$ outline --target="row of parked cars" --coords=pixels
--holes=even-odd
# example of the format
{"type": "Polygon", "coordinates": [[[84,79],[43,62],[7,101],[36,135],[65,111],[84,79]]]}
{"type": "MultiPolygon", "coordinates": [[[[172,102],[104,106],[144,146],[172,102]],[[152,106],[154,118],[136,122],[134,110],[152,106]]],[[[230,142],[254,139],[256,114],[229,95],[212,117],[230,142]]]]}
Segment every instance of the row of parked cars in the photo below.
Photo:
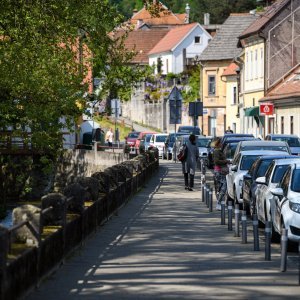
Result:
{"type": "Polygon", "coordinates": [[[227,197],[243,207],[251,217],[256,212],[260,224],[263,225],[268,221],[272,221],[272,240],[278,240],[284,227],[288,230],[288,239],[297,243],[300,239],[300,140],[297,136],[291,135],[268,135],[265,140],[260,140],[250,136],[245,137],[230,135],[226,135],[223,139],[222,149],[227,157],[231,162],[229,169],[229,173],[226,177],[227,189],[227,197]],[[241,141],[237,141],[240,137],[241,141]]]}

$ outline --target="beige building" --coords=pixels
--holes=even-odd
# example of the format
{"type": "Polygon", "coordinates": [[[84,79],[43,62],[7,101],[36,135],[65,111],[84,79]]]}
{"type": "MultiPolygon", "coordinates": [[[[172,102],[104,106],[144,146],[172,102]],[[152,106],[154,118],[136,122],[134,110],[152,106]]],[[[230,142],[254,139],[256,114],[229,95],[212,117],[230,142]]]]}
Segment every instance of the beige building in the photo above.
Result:
{"type": "Polygon", "coordinates": [[[231,63],[225,70],[222,75],[223,79],[221,80],[225,80],[226,86],[226,130],[229,126],[234,133],[240,133],[241,131],[239,111],[239,105],[238,84],[239,68],[237,64],[231,63]]]}
{"type": "MultiPolygon", "coordinates": [[[[228,126],[234,126],[236,131],[238,127],[236,118],[232,120],[227,124],[228,119],[225,115],[229,114],[233,116],[238,114],[236,105],[226,107],[226,104],[232,102],[232,93],[234,86],[234,82],[228,82],[228,88],[232,89],[227,92],[226,77],[222,76],[226,68],[239,56],[242,51],[241,49],[237,47],[238,38],[241,34],[258,16],[248,13],[243,13],[241,14],[232,14],[229,16],[208,46],[200,56],[200,60],[202,67],[202,97],[204,106],[203,127],[203,132],[208,135],[219,136],[223,135],[228,126]],[[230,96],[230,100],[226,98],[230,96]]],[[[232,81],[233,77],[228,80],[232,81]]]]}

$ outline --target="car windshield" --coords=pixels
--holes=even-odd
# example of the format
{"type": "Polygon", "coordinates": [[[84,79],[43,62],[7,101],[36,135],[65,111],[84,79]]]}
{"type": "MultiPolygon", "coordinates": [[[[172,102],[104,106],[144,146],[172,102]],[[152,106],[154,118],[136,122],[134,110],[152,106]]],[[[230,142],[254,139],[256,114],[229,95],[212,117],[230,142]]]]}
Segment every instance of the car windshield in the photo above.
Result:
{"type": "Polygon", "coordinates": [[[295,192],[300,192],[300,169],[294,169],[293,176],[292,174],[291,190],[295,192]]]}
{"type": "Polygon", "coordinates": [[[128,138],[137,138],[139,134],[138,132],[133,132],[128,134],[128,138]]]}
{"type": "Polygon", "coordinates": [[[250,156],[246,155],[248,156],[243,156],[240,167],[240,170],[249,170],[252,165],[254,162],[258,157],[257,155],[248,155],[250,156]]]}
{"type": "Polygon", "coordinates": [[[276,151],[280,151],[289,153],[289,151],[287,147],[285,146],[279,146],[261,145],[249,145],[245,146],[242,146],[240,150],[242,151],[257,150],[265,150],[276,151]]]}
{"type": "Polygon", "coordinates": [[[231,159],[234,157],[235,151],[237,147],[238,143],[232,143],[228,144],[226,148],[224,150],[226,158],[231,159]]]}
{"type": "Polygon", "coordinates": [[[269,166],[272,162],[272,160],[263,160],[260,165],[257,171],[256,176],[255,178],[261,177],[266,175],[265,174],[269,166]]]}
{"type": "Polygon", "coordinates": [[[300,147],[300,139],[296,137],[274,137],[273,140],[280,141],[288,142],[286,143],[291,147],[300,147]]]}
{"type": "Polygon", "coordinates": [[[212,139],[199,139],[198,137],[198,147],[208,147],[211,140],[212,139]]]}
{"type": "Polygon", "coordinates": [[[285,172],[289,166],[290,165],[279,165],[277,166],[276,166],[274,171],[273,174],[271,182],[274,183],[279,183],[281,180],[285,172]]]}
{"type": "Polygon", "coordinates": [[[163,135],[160,135],[156,136],[156,142],[161,142],[161,143],[165,142],[165,141],[167,137],[168,136],[163,135]]]}

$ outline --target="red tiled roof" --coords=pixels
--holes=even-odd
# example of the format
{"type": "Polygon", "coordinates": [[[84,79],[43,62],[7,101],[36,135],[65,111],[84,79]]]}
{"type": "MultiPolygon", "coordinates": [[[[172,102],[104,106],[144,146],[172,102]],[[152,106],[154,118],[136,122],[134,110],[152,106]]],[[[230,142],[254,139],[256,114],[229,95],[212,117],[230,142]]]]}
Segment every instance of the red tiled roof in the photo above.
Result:
{"type": "Polygon", "coordinates": [[[291,0],[279,0],[277,1],[267,8],[267,10],[246,29],[243,31],[239,38],[242,38],[248,36],[257,32],[263,28],[269,21],[271,19],[279,12],[284,5],[290,1],[291,0]]]}
{"type": "Polygon", "coordinates": [[[142,20],[142,22],[151,25],[177,25],[184,24],[185,18],[185,14],[175,14],[168,10],[168,8],[163,5],[163,7],[165,11],[159,13],[159,17],[152,17],[150,13],[144,8],[143,8],[135,14],[133,16],[130,21],[133,24],[137,24],[139,20],[142,20]]]}
{"type": "Polygon", "coordinates": [[[199,23],[192,23],[190,24],[184,25],[171,29],[165,37],[147,54],[152,54],[164,52],[169,51],[175,47],[195,26],[199,23]]]}
{"type": "Polygon", "coordinates": [[[224,71],[222,75],[222,76],[226,76],[237,75],[236,70],[238,68],[239,68],[237,64],[233,63],[231,63],[224,71]]]}
{"type": "Polygon", "coordinates": [[[300,67],[298,67],[292,71],[286,78],[285,80],[277,84],[273,89],[268,92],[266,96],[258,100],[264,102],[262,101],[281,99],[298,96],[300,96],[300,67]]]}
{"type": "Polygon", "coordinates": [[[134,63],[144,63],[148,64],[149,60],[148,57],[148,53],[164,36],[168,33],[170,29],[152,29],[148,30],[135,30],[131,32],[129,32],[128,36],[125,41],[125,45],[126,49],[131,50],[137,51],[137,55],[133,58],[131,62],[134,63]]]}

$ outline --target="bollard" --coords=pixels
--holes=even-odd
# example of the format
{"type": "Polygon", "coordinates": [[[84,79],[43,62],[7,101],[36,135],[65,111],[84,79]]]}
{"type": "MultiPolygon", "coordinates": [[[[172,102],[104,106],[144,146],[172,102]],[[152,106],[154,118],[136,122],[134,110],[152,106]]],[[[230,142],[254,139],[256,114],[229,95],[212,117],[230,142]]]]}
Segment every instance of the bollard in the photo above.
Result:
{"type": "Polygon", "coordinates": [[[206,199],[205,197],[206,202],[205,202],[207,207],[208,207],[209,199],[209,193],[210,187],[211,186],[207,185],[206,192],[206,199]]]}
{"type": "Polygon", "coordinates": [[[202,185],[201,188],[202,198],[202,202],[206,201],[205,200],[205,185],[202,185]]]}
{"type": "Polygon", "coordinates": [[[225,225],[226,224],[225,219],[225,202],[223,199],[221,202],[221,225],[225,225]]]}
{"type": "Polygon", "coordinates": [[[299,238],[298,245],[298,285],[300,285],[300,240],[299,238]]]}
{"type": "Polygon", "coordinates": [[[213,210],[213,188],[210,188],[209,193],[209,212],[212,212],[213,210]]]}
{"type": "Polygon", "coordinates": [[[253,233],[254,247],[254,251],[259,251],[259,236],[258,223],[258,219],[257,214],[253,214],[253,233]]]}
{"type": "Polygon", "coordinates": [[[246,212],[244,209],[242,212],[241,222],[242,224],[242,243],[245,244],[247,243],[247,219],[246,212]]]}
{"type": "Polygon", "coordinates": [[[235,204],[235,235],[233,236],[238,237],[240,236],[239,229],[239,214],[240,216],[239,204],[235,204]]]}
{"type": "Polygon", "coordinates": [[[229,200],[228,203],[228,208],[227,206],[228,210],[228,231],[232,231],[232,207],[233,209],[232,205],[232,201],[229,200]]]}
{"type": "Polygon", "coordinates": [[[270,261],[271,259],[271,226],[272,226],[270,221],[267,221],[265,225],[265,260],[270,261]]]}
{"type": "Polygon", "coordinates": [[[287,259],[287,251],[288,239],[287,234],[288,236],[288,230],[284,228],[282,229],[281,242],[281,259],[280,270],[281,272],[285,272],[286,271],[287,259]]]}

